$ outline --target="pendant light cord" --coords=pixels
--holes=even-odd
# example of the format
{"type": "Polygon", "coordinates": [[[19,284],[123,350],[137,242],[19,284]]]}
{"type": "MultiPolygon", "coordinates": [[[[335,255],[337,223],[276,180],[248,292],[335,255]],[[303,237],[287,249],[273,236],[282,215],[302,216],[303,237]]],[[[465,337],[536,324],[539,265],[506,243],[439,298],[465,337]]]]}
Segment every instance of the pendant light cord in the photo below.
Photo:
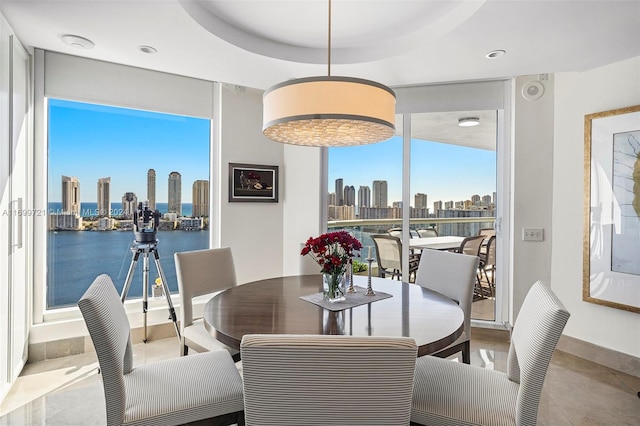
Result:
{"type": "Polygon", "coordinates": [[[331,76],[331,0],[328,0],[328,76],[331,76]]]}

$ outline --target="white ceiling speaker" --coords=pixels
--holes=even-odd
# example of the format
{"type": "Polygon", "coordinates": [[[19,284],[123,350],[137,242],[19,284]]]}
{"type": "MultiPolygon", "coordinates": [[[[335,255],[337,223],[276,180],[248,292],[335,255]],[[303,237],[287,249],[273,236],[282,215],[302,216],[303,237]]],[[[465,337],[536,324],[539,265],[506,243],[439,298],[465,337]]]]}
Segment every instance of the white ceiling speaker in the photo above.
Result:
{"type": "Polygon", "coordinates": [[[529,81],[523,85],[522,90],[522,95],[526,100],[533,101],[537,100],[543,96],[544,92],[544,86],[541,82],[537,81],[529,81]]]}

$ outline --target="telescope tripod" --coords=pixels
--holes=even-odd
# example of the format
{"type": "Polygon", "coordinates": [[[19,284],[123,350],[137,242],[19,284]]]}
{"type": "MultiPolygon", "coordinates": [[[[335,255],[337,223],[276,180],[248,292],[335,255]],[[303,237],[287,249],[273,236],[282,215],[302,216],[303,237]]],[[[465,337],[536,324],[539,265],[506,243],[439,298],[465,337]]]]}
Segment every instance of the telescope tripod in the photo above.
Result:
{"type": "Polygon", "coordinates": [[[171,300],[169,288],[163,271],[161,267],[157,246],[158,241],[156,240],[153,242],[140,242],[134,241],[131,250],[133,254],[132,261],[129,268],[122,293],[121,298],[122,303],[124,303],[128,292],[139,257],[143,254],[143,298],[142,302],[144,327],[144,343],[147,343],[147,322],[148,300],[149,278],[149,255],[153,253],[156,268],[160,276],[165,297],[169,307],[169,318],[173,322],[178,339],[180,339],[180,332],[178,326],[174,307],[171,300]]]}

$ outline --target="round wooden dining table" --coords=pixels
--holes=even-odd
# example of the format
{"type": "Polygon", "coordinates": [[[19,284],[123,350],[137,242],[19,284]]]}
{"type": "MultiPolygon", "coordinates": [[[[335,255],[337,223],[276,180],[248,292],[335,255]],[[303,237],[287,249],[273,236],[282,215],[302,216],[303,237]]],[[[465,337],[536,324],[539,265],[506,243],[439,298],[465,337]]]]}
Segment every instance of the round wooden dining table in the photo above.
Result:
{"type": "MultiPolygon", "coordinates": [[[[431,354],[453,343],[462,334],[464,317],[463,312],[456,302],[438,293],[415,284],[374,277],[372,281],[373,291],[387,293],[392,297],[337,311],[329,310],[301,298],[322,291],[322,276],[318,274],[281,277],[246,283],[218,293],[206,303],[203,314],[205,326],[210,333],[222,343],[239,350],[242,337],[246,334],[320,334],[366,336],[404,336],[414,338],[418,347],[418,356],[431,354]]],[[[367,287],[367,277],[355,275],[354,285],[360,287],[359,293],[367,287]]]]}

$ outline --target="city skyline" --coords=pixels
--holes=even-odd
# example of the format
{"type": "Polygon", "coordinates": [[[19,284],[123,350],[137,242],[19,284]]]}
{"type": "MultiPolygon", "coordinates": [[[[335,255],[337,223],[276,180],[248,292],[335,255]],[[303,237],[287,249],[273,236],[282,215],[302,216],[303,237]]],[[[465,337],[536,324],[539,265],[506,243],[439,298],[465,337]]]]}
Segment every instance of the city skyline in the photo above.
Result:
{"type": "MultiPolygon", "coordinates": [[[[487,195],[496,192],[496,151],[416,139],[411,139],[410,205],[414,203],[413,197],[417,192],[427,194],[431,206],[434,201],[454,201],[467,200],[471,194],[487,195]]],[[[328,149],[328,187],[330,193],[336,179],[342,179],[344,186],[350,185],[356,188],[367,186],[373,191],[373,180],[387,180],[387,202],[390,207],[395,202],[402,201],[402,152],[403,144],[402,137],[396,136],[387,141],[369,145],[333,148],[328,149]]]]}
{"type": "MultiPolygon", "coordinates": [[[[127,191],[122,194],[111,194],[108,188],[105,195],[105,186],[110,186],[110,177],[106,177],[97,179],[97,201],[88,201],[83,198],[82,181],[74,176],[61,176],[62,188],[62,197],[58,200],[49,200],[49,202],[58,202],[62,204],[62,209],[67,212],[78,212],[80,208],[80,203],[96,204],[98,212],[113,210],[107,205],[122,204],[117,200],[129,198],[128,203],[130,203],[130,198],[135,197],[139,203],[148,201],[146,196],[141,197],[140,195],[132,191],[127,191]]],[[[191,187],[206,182],[207,188],[210,181],[199,179],[191,183],[191,187]]],[[[192,200],[187,202],[181,202],[180,205],[187,204],[195,204],[192,200]]],[[[203,204],[202,198],[199,198],[195,203],[203,204]]],[[[170,202],[158,202],[161,204],[167,204],[169,207],[170,202]]],[[[179,197],[176,202],[180,201],[179,197]]],[[[195,192],[190,193],[195,194],[195,192]]]]}
{"type": "MultiPolygon", "coordinates": [[[[71,176],[86,184],[80,186],[81,202],[97,202],[97,192],[88,188],[94,188],[99,178],[111,176],[110,191],[118,200],[127,192],[134,192],[140,201],[147,200],[147,172],[154,168],[157,177],[156,186],[156,203],[168,203],[168,191],[167,178],[171,172],[180,171],[183,184],[182,193],[191,196],[191,184],[198,180],[209,180],[209,160],[210,120],[205,119],[55,99],[49,99],[49,132],[48,157],[49,201],[62,200],[60,176],[71,176]]],[[[183,202],[192,202],[188,198],[183,202]]]]}
{"type": "MultiPolygon", "coordinates": [[[[484,205],[495,204],[495,190],[493,193],[481,195],[479,193],[475,193],[460,199],[447,199],[431,200],[428,194],[420,192],[413,193],[410,199],[410,206],[417,208],[426,208],[433,209],[429,206],[436,203],[445,204],[455,204],[469,202],[477,206],[481,201],[484,205]]],[[[398,206],[402,207],[402,201],[396,201],[384,203],[369,202],[369,194],[377,192],[368,185],[360,185],[358,194],[364,194],[356,199],[352,198],[353,202],[348,202],[346,197],[341,198],[334,192],[328,192],[328,205],[332,205],[336,206],[343,205],[351,205],[361,207],[394,208],[398,206]],[[362,199],[366,200],[363,202],[359,201],[362,199]]],[[[372,185],[383,188],[379,192],[385,195],[378,197],[384,200],[386,197],[386,186],[387,182],[384,180],[374,180],[372,185]]],[[[336,192],[341,185],[337,183],[342,184],[343,180],[341,177],[336,180],[336,192]]],[[[349,188],[353,188],[353,186],[345,185],[344,192],[349,188]]]]}

